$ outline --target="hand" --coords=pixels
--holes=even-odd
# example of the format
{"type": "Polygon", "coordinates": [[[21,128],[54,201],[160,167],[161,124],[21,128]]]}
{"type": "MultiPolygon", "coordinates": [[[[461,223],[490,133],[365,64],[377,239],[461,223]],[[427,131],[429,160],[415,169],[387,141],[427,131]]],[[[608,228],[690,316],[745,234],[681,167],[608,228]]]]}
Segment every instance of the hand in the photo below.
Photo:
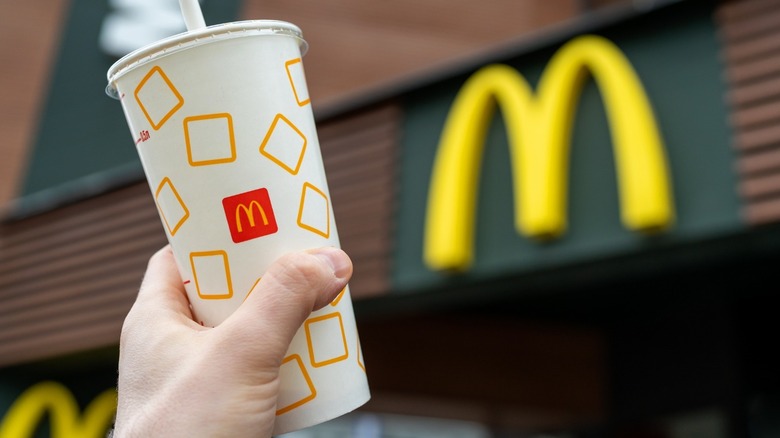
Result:
{"type": "Polygon", "coordinates": [[[193,321],[187,297],[170,248],[166,246],[151,258],[137,298],[125,320],[121,334],[120,347],[117,414],[114,437],[270,437],[273,429],[279,380],[279,367],[293,336],[311,312],[331,302],[353,274],[351,261],[343,251],[333,248],[324,248],[285,255],[271,266],[241,306],[226,320],[215,328],[204,327],[193,321]]]}

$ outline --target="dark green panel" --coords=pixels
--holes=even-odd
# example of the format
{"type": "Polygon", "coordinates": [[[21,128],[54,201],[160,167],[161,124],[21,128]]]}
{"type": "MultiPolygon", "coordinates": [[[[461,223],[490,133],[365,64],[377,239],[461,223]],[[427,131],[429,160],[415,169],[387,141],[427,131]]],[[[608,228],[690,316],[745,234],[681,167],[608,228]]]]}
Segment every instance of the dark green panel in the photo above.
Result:
{"type": "MultiPolygon", "coordinates": [[[[60,185],[88,175],[119,167],[140,166],[133,142],[124,118],[119,102],[108,97],[104,91],[107,84],[106,72],[116,59],[103,53],[98,44],[101,25],[109,10],[107,0],[73,0],[61,38],[61,45],[52,76],[22,189],[22,195],[27,195],[60,185]]],[[[207,23],[217,23],[234,20],[241,0],[206,0],[202,6],[207,23]]]]}
{"type": "MultiPolygon", "coordinates": [[[[487,142],[480,189],[475,264],[468,274],[452,278],[431,272],[422,264],[423,225],[429,179],[439,134],[454,96],[467,77],[458,77],[406,96],[401,182],[401,199],[393,279],[395,290],[402,291],[439,286],[466,279],[474,280],[574,265],[583,262],[639,253],[649,249],[682,245],[701,239],[737,231],[743,227],[739,218],[727,115],[723,97],[725,92],[718,55],[719,48],[710,5],[685,5],[667,8],[597,32],[616,43],[635,67],[655,109],[671,167],[677,219],[673,230],[650,239],[625,230],[620,221],[616,179],[609,130],[600,95],[591,81],[580,99],[571,148],[568,213],[569,229],[563,237],[551,243],[539,244],[528,240],[514,232],[508,147],[502,118],[496,117],[487,142]]],[[[534,85],[557,46],[502,61],[516,68],[534,85]]]]}

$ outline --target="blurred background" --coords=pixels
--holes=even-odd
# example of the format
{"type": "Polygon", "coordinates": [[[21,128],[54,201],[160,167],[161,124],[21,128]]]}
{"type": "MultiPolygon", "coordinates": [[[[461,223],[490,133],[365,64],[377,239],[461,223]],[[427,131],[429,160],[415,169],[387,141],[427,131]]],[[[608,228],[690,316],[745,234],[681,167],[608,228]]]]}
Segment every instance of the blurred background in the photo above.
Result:
{"type": "MultiPolygon", "coordinates": [[[[358,437],[687,438],[780,437],[780,385],[775,305],[780,239],[780,0],[486,0],[478,3],[462,0],[330,0],[201,0],[207,24],[244,19],[279,19],[298,24],[309,45],[304,64],[342,246],[354,259],[353,300],[373,399],[355,412],[322,425],[286,435],[292,438],[358,437]],[[472,265],[446,268],[424,261],[428,191],[439,138],[453,102],[467,78],[491,63],[509,65],[536,87],[552,57],[570,41],[590,33],[613,42],[633,68],[652,107],[667,166],[673,216],[639,232],[623,222],[626,200],[616,162],[618,151],[646,168],[629,144],[618,147],[611,136],[626,102],[610,108],[606,92],[622,94],[615,82],[590,76],[565,99],[572,114],[565,174],[567,227],[558,237],[540,240],[516,231],[507,129],[526,123],[500,107],[486,128],[478,185],[472,265]]],[[[115,386],[119,332],[150,255],[167,241],[119,102],[105,95],[107,69],[120,57],[141,46],[184,30],[176,0],[1,0],[0,5],[0,367],[0,431],[14,402],[41,382],[58,382],[83,410],[103,391],[115,386]]],[[[30,436],[73,436],[50,426],[51,409],[67,408],[45,395],[29,415],[30,436]]]]}

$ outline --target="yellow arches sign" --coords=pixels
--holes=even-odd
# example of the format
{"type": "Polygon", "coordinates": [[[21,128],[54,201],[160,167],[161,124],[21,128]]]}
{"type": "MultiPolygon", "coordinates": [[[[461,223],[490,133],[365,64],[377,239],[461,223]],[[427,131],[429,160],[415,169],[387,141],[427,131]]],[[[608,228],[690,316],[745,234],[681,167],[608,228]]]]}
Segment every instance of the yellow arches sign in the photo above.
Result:
{"type": "Polygon", "coordinates": [[[497,105],[503,111],[509,142],[514,192],[515,222],[518,232],[533,238],[548,239],[559,236],[566,230],[566,193],[570,137],[579,95],[590,73],[602,94],[610,126],[619,187],[622,221],[629,228],[643,233],[665,229],[673,221],[674,211],[665,152],[652,109],[642,86],[630,63],[616,46],[604,38],[589,35],[579,37],[566,44],[554,55],[541,78],[536,95],[523,77],[513,68],[503,65],[489,65],[476,72],[463,86],[453,104],[443,130],[433,168],[429,192],[425,229],[424,258],[429,267],[436,270],[465,270],[472,262],[477,189],[485,138],[497,105]]]}
{"type": "Polygon", "coordinates": [[[116,409],[116,392],[113,388],[103,392],[90,403],[82,414],[76,401],[68,389],[59,383],[47,381],[36,384],[28,389],[14,402],[0,422],[0,438],[27,438],[32,436],[47,411],[51,420],[51,437],[56,438],[104,438],[113,422],[116,409]]]}

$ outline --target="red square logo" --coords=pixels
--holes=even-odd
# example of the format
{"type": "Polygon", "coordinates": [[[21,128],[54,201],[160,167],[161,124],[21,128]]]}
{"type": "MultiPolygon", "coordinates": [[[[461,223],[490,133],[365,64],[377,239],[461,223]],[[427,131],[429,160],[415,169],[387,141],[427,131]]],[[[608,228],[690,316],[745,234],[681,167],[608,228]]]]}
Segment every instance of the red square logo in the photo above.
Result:
{"type": "Polygon", "coordinates": [[[232,239],[236,244],[241,242],[276,233],[278,228],[267,189],[259,189],[235,195],[224,198],[222,202],[232,239]]]}

